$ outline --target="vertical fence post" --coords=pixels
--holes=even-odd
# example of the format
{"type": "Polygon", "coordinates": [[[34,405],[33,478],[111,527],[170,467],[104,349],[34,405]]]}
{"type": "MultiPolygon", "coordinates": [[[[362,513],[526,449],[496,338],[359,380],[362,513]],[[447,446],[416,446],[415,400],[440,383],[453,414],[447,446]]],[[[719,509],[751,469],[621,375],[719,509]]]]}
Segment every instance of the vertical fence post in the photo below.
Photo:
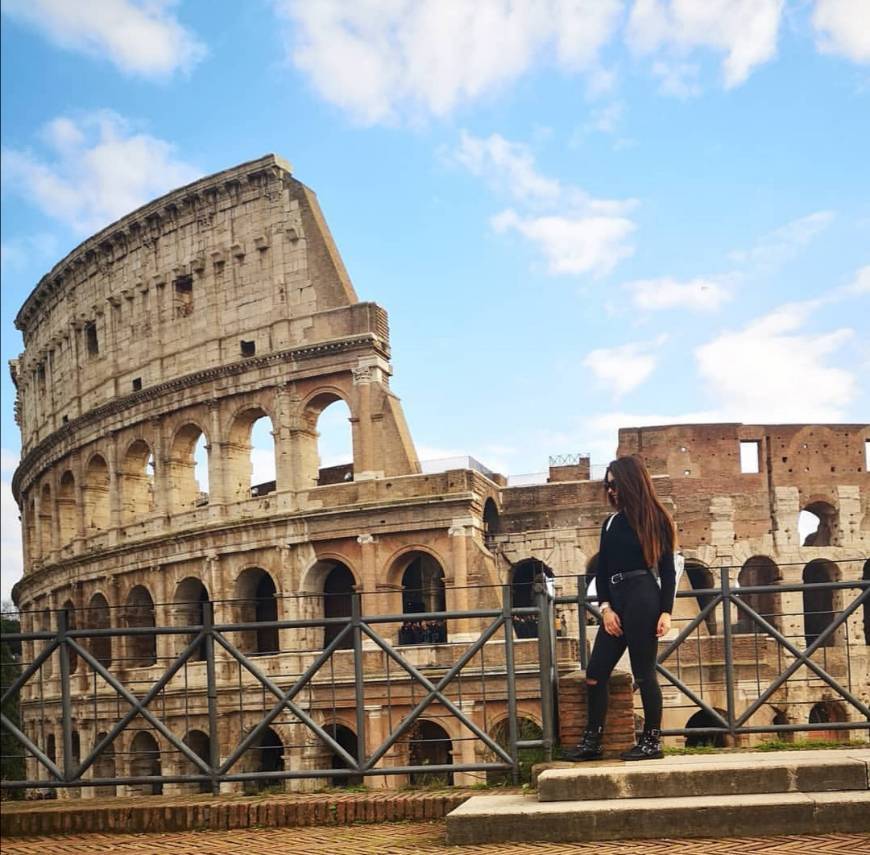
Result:
{"type": "MultiPolygon", "coordinates": [[[[215,649],[213,633],[214,616],[213,611],[214,607],[212,601],[203,604],[202,612],[203,618],[203,629],[207,631],[204,640],[206,663],[207,691],[208,724],[209,732],[209,763],[211,770],[211,789],[213,794],[217,795],[220,791],[220,783],[217,776],[216,771],[220,764],[220,746],[218,730],[218,708],[217,685],[215,667],[215,649]]],[[[243,711],[240,709],[240,727],[243,727],[243,711]]]]}
{"type": "Polygon", "coordinates": [[[356,710],[357,740],[357,761],[360,767],[364,765],[366,757],[366,729],[365,696],[362,640],[361,594],[355,591],[352,595],[352,636],[354,656],[354,679],[356,710]]]}
{"type": "Polygon", "coordinates": [[[62,607],[57,616],[57,632],[59,640],[60,676],[62,725],[63,776],[65,780],[69,780],[73,767],[72,742],[72,727],[70,677],[70,658],[66,635],[69,628],[69,616],[66,609],[62,607]]]}
{"type": "Polygon", "coordinates": [[[587,670],[589,657],[588,650],[588,637],[586,604],[587,600],[587,592],[586,577],[583,575],[577,575],[577,601],[578,623],[578,640],[580,663],[582,670],[587,670]]]}
{"type": "Polygon", "coordinates": [[[727,716],[730,738],[734,739],[736,734],[735,727],[734,675],[733,666],[733,642],[731,618],[732,595],[730,586],[729,567],[720,567],[720,577],[723,600],[723,639],[725,662],[726,699],[727,711],[727,716]]]}
{"type": "Polygon", "coordinates": [[[516,675],[514,662],[512,600],[512,590],[510,585],[504,585],[502,589],[503,605],[503,624],[505,643],[505,672],[507,683],[508,728],[508,737],[511,757],[513,762],[512,781],[514,785],[519,785],[519,760],[517,744],[518,737],[516,675]]]}
{"type": "Polygon", "coordinates": [[[545,579],[540,575],[535,583],[535,598],[538,611],[538,649],[541,680],[541,709],[544,750],[548,761],[552,759],[554,736],[554,701],[555,689],[552,638],[552,600],[548,593],[545,579]]]}

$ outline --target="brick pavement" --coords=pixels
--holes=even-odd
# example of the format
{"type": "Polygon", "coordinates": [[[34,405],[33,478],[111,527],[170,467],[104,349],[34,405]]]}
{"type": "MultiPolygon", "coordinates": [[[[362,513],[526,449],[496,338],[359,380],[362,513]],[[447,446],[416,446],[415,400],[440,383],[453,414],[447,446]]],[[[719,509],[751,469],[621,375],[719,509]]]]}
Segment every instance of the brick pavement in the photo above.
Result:
{"type": "Polygon", "coordinates": [[[440,821],[296,828],[265,828],[154,834],[98,834],[19,838],[3,840],[2,855],[91,855],[108,852],[123,855],[234,855],[254,852],[258,855],[311,855],[316,852],[326,855],[438,855],[524,855],[559,855],[563,853],[593,853],[601,855],[723,855],[857,855],[870,852],[870,836],[841,834],[812,836],[678,840],[672,839],[577,843],[532,843],[449,846],[445,843],[445,822],[440,821]]]}

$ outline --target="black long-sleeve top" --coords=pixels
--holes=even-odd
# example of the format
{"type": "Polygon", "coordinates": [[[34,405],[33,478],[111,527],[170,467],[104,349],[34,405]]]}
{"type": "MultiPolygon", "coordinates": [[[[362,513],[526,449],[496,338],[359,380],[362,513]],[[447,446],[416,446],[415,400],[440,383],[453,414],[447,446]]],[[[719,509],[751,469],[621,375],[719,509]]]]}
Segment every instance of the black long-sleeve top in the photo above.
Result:
{"type": "MultiPolygon", "coordinates": [[[[642,569],[647,567],[640,541],[623,512],[615,515],[608,529],[606,520],[602,526],[596,573],[596,590],[599,602],[610,602],[610,577],[618,572],[642,569]]],[[[672,544],[666,544],[659,561],[657,574],[661,584],[661,611],[672,613],[675,594],[676,580],[672,544]]]]}

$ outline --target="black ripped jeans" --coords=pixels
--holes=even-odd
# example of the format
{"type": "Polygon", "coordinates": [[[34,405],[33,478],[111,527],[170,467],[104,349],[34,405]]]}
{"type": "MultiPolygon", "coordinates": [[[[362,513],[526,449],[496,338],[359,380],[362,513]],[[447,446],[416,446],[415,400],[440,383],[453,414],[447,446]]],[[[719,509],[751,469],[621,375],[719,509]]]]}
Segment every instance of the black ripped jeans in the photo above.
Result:
{"type": "Polygon", "coordinates": [[[588,685],[588,727],[593,728],[604,726],[608,702],[608,681],[613,669],[624,652],[628,648],[633,676],[641,692],[646,730],[660,729],[662,714],[662,695],[655,668],[658,648],[656,629],[661,610],[660,588],[651,572],[643,576],[630,578],[610,587],[611,606],[621,620],[623,636],[613,637],[601,627],[597,634],[586,675],[588,680],[597,680],[595,685],[588,685]]]}

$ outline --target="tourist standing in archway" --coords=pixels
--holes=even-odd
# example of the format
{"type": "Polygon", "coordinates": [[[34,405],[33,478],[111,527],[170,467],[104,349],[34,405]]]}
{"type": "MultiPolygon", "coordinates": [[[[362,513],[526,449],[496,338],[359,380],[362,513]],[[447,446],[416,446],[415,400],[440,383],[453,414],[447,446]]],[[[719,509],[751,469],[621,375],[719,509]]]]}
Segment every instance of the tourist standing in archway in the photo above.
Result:
{"type": "Polygon", "coordinates": [[[608,703],[608,679],[627,646],[634,679],[640,689],[644,712],[644,731],[637,744],[620,756],[626,760],[654,759],[663,757],[660,738],[662,695],[656,672],[658,640],[670,627],[676,584],[673,555],[676,539],[673,521],[656,496],[649,474],[640,458],[634,455],[618,458],[610,463],[605,474],[604,485],[608,501],[615,510],[602,527],[596,577],[596,589],[602,615],[602,627],[597,635],[587,671],[588,723],[580,744],[568,753],[569,759],[592,760],[602,758],[601,746],[608,703]]]}

